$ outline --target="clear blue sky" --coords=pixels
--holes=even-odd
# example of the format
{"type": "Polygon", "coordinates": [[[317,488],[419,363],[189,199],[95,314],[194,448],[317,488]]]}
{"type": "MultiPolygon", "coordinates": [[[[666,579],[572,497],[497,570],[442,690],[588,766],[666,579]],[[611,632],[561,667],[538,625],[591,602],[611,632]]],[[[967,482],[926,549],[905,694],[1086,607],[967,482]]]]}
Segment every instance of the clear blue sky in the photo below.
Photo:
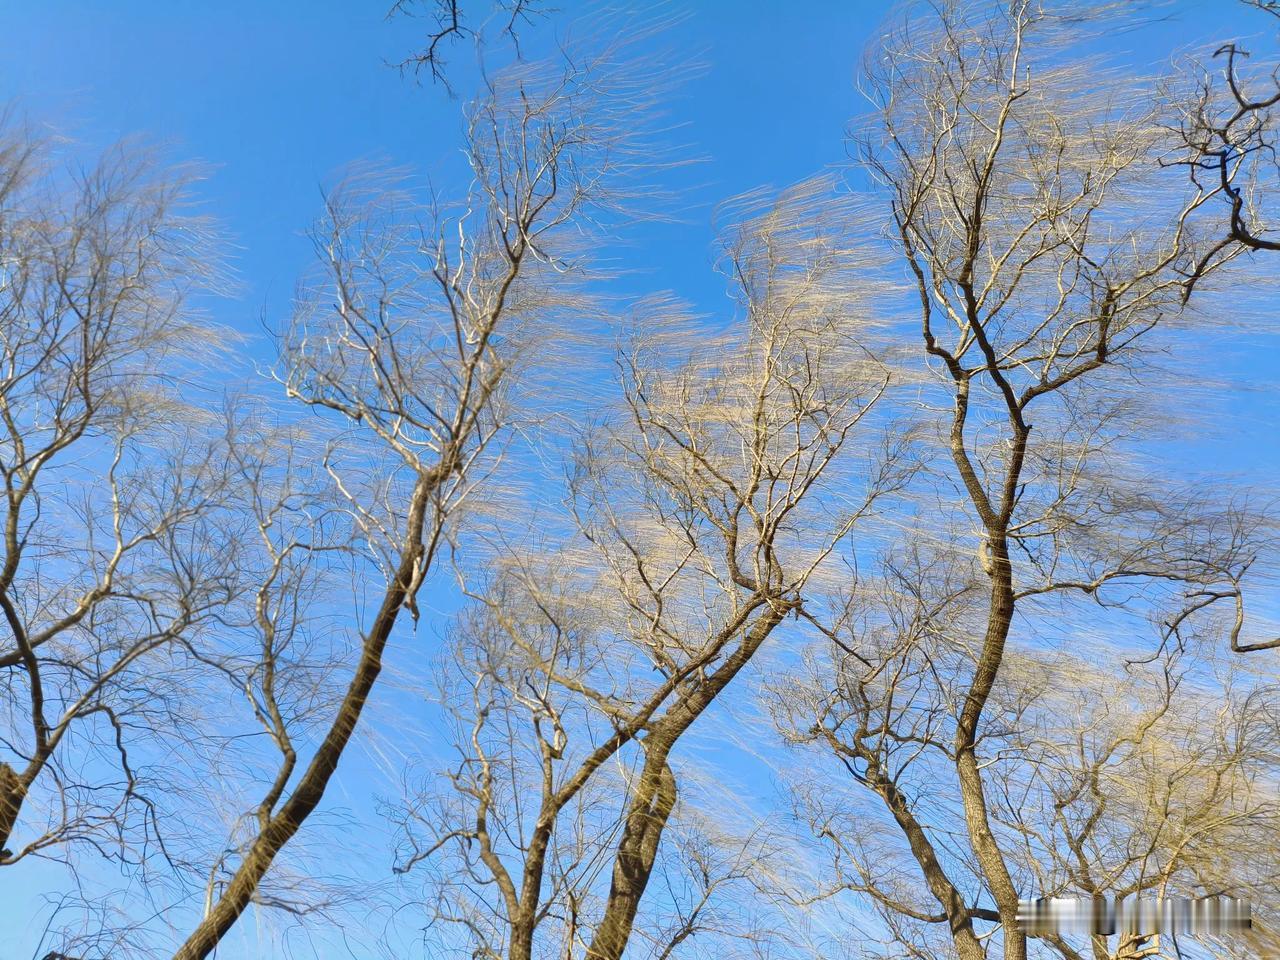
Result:
{"type": "MultiPolygon", "coordinates": [[[[198,193],[234,239],[242,296],[213,305],[218,320],[250,333],[285,317],[295,281],[311,255],[302,232],[319,211],[319,189],[349,162],[370,157],[410,166],[450,192],[459,142],[459,104],[425,79],[418,84],[386,64],[411,54],[423,38],[426,22],[383,17],[391,0],[0,0],[0,101],[13,101],[29,117],[94,148],[133,134],[161,143],[172,159],[205,161],[212,172],[198,193]]],[[[680,87],[671,107],[672,119],[684,125],[675,137],[707,162],[667,175],[682,192],[683,223],[647,226],[631,237],[627,263],[647,273],[626,280],[635,289],[671,289],[709,310],[722,303],[723,281],[712,272],[712,207],[732,195],[766,184],[783,186],[845,159],[843,127],[862,108],[853,83],[860,56],[888,4],[871,0],[816,0],[783,5],[771,0],[671,0],[660,9],[688,17],[662,40],[676,59],[703,60],[706,70],[680,87]]],[[[1154,65],[1176,48],[1264,28],[1233,4],[1186,1],[1168,6],[1173,19],[1115,41],[1130,48],[1134,61],[1154,65]]],[[[0,875],[0,960],[28,956],[32,940],[22,936],[46,869],[25,864],[0,875]]],[[[1241,432],[1231,431],[1215,449],[1240,469],[1273,469],[1280,463],[1274,428],[1276,403],[1260,395],[1240,402],[1250,421],[1241,432]]],[[[1239,362],[1245,376],[1274,379],[1275,351],[1239,362]]],[[[460,44],[450,54],[465,92],[472,52],[460,44]]],[[[559,23],[586,9],[574,0],[558,0],[559,23]]],[[[644,18],[653,4],[624,0],[622,7],[644,18]]]]}

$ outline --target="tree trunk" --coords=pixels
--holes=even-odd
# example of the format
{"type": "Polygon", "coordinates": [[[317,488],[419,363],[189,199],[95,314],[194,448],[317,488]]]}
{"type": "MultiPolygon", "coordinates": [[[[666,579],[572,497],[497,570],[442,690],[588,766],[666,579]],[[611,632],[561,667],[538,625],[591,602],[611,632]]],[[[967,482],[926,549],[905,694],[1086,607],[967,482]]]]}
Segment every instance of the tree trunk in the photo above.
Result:
{"type": "Polygon", "coordinates": [[[636,795],[632,802],[614,865],[610,891],[604,916],[587,951],[587,960],[619,960],[629,940],[640,901],[649,880],[662,834],[677,799],[677,784],[666,758],[670,746],[662,745],[647,760],[636,795]]]}
{"type": "Polygon", "coordinates": [[[0,863],[4,862],[12,855],[8,848],[8,842],[27,792],[26,787],[16,772],[7,764],[0,762],[0,863]]]}
{"type": "Polygon", "coordinates": [[[1015,605],[1007,540],[1001,536],[991,538],[992,589],[988,623],[975,675],[957,728],[955,761],[971,846],[985,877],[1003,924],[1005,960],[1026,960],[1026,937],[1017,923],[1018,895],[1002,853],[991,829],[976,749],[977,728],[1000,668],[1015,605]]]}
{"type": "Polygon", "coordinates": [[[392,629],[403,606],[421,554],[425,511],[438,474],[422,475],[413,494],[407,526],[406,545],[399,567],[362,647],[360,659],[334,722],[294,791],[254,841],[222,896],[175,954],[172,960],[204,960],[244,912],[275,857],[318,805],[357,724],[371,690],[381,670],[383,654],[392,629]]]}

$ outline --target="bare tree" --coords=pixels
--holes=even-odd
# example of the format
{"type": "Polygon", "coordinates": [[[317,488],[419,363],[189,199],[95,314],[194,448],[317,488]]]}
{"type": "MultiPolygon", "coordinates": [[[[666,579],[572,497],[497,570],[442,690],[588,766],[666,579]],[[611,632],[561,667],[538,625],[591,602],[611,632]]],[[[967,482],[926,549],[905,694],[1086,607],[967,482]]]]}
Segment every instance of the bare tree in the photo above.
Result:
{"type": "Polygon", "coordinates": [[[254,509],[270,561],[256,589],[261,658],[251,670],[250,702],[278,751],[278,765],[226,859],[214,865],[203,918],[174,956],[178,960],[206,957],[255,898],[273,861],[319,804],[381,672],[383,653],[403,610],[418,620],[417,596],[462,505],[489,469],[486,457],[504,422],[507,387],[541,321],[573,307],[573,249],[560,236],[614,201],[609,179],[632,159],[616,118],[634,105],[615,83],[613,49],[598,60],[554,78],[526,70],[498,76],[469,114],[468,143],[475,188],[455,217],[436,212],[433,226],[420,229],[406,194],[367,178],[332,193],[314,239],[325,276],[303,295],[294,322],[284,336],[278,377],[288,396],[328,416],[347,436],[336,436],[322,462],[341,498],[353,540],[368,559],[374,612],[366,619],[353,611],[345,628],[359,635],[348,684],[321,726],[318,745],[305,765],[273,691],[295,614],[292,590],[311,581],[304,570],[315,551],[346,546],[311,530],[318,519],[275,523],[274,513],[297,513],[280,487],[254,509]]]}
{"type": "Polygon", "coordinates": [[[1088,34],[1091,14],[1113,27],[1117,12],[1019,2],[1004,6],[939,2],[917,7],[869,59],[875,115],[861,154],[889,197],[896,245],[918,290],[920,347],[935,385],[922,395],[936,428],[905,545],[891,550],[832,607],[844,643],[831,645],[828,685],[797,714],[795,695],[782,699],[781,724],[796,741],[824,745],[892,819],[931,901],[922,905],[897,872],[879,873],[881,843],[850,849],[821,808],[813,822],[842,856],[858,863],[851,884],[883,910],[899,949],[920,957],[941,950],[974,960],[994,950],[1012,960],[1027,957],[1026,936],[1015,920],[1019,899],[1034,890],[1012,853],[1018,844],[1001,828],[992,801],[1030,693],[1010,676],[1011,660],[1052,642],[1036,636],[1052,612],[1084,627],[1091,609],[1126,615],[1161,609],[1158,652],[1182,648],[1189,630],[1217,619],[1217,604],[1241,596],[1236,588],[1264,539],[1255,519],[1141,469],[1121,446],[1153,430],[1155,405],[1172,385],[1147,359],[1161,330],[1176,338],[1196,317],[1184,306],[1188,276],[1206,288],[1240,250],[1202,236],[1193,220],[1221,188],[1159,181],[1162,133],[1154,106],[1100,94],[1096,81],[1106,68],[1065,52],[1088,34]]]}
{"type": "Polygon", "coordinates": [[[691,321],[655,304],[619,360],[625,407],[579,443],[569,480],[573,529],[558,547],[503,538],[490,561],[493,572],[458,626],[447,702],[456,721],[458,762],[445,776],[453,795],[427,792],[409,811],[402,871],[426,860],[438,877],[435,921],[462,931],[456,947],[483,957],[577,956],[617,960],[630,945],[649,944],[655,956],[668,956],[707,926],[712,895],[744,868],[715,868],[705,855],[671,868],[703,891],[668,920],[644,921],[640,903],[661,864],[662,838],[679,813],[682,775],[677,746],[789,616],[804,622],[803,590],[878,498],[901,480],[894,457],[851,470],[852,437],[887,389],[889,369],[865,349],[875,327],[876,284],[846,257],[839,208],[810,186],[749,218],[730,246],[728,262],[742,313],[741,327],[690,348],[691,321]]]}
{"type": "Polygon", "coordinates": [[[218,352],[220,334],[189,308],[189,295],[218,280],[207,223],[184,210],[189,175],[164,171],[136,149],[116,147],[86,171],[65,170],[53,162],[54,144],[9,118],[0,127],[0,476],[4,491],[0,605],[9,636],[0,647],[5,694],[0,766],[0,865],[11,865],[32,854],[57,855],[69,844],[88,844],[125,861],[145,856],[144,844],[157,838],[147,779],[129,752],[162,722],[177,690],[164,684],[164,664],[225,601],[231,584],[224,541],[212,520],[226,482],[221,453],[181,391],[198,355],[218,352]]]}

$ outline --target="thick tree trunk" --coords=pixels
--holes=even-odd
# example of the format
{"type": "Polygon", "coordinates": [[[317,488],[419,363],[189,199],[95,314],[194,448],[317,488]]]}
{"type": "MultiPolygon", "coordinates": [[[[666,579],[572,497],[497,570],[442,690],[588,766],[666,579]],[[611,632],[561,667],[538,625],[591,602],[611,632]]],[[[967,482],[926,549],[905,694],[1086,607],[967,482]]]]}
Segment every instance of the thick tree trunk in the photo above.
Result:
{"type": "Polygon", "coordinates": [[[635,796],[630,807],[615,861],[607,907],[586,954],[587,960],[620,960],[630,938],[640,901],[649,881],[662,834],[677,799],[677,784],[666,758],[669,748],[664,745],[655,756],[648,758],[635,796]]]}
{"type": "Polygon", "coordinates": [[[1005,960],[1026,960],[1026,937],[1017,923],[1018,894],[991,826],[976,750],[977,728],[1000,669],[1015,605],[1007,540],[1002,536],[991,539],[992,589],[987,628],[976,670],[957,729],[955,747],[955,762],[971,846],[1002,918],[1005,960]]]}
{"type": "Polygon", "coordinates": [[[406,544],[395,578],[388,587],[383,602],[362,647],[355,673],[328,733],[292,794],[254,841],[227,887],[210,911],[175,954],[172,960],[205,960],[248,907],[272,862],[318,805],[359,720],[367,698],[381,670],[383,653],[392,629],[405,602],[422,550],[422,535],[425,513],[437,474],[423,475],[414,492],[407,525],[406,544]]]}
{"type": "Polygon", "coordinates": [[[773,630],[797,604],[774,599],[760,619],[748,629],[738,648],[693,692],[673,705],[660,722],[654,726],[645,742],[646,760],[628,815],[615,860],[610,892],[603,918],[588,949],[585,960],[619,960],[629,940],[640,900],[649,880],[661,837],[676,799],[676,782],[667,761],[673,747],[687,730],[754,655],[773,630]]]}
{"type": "Polygon", "coordinates": [[[377,631],[366,640],[358,667],[336,719],[320,749],[290,798],[254,841],[228,886],[208,914],[174,955],[173,960],[204,960],[240,917],[251,901],[261,881],[277,855],[295,834],[323,797],[324,791],[355,728],[369,693],[381,669],[381,657],[394,617],[380,614],[377,631]]]}
{"type": "Polygon", "coordinates": [[[907,838],[913,854],[920,866],[928,887],[945,912],[953,941],[960,960],[986,960],[985,951],[975,932],[968,906],[944,870],[925,831],[910,809],[906,799],[887,776],[875,756],[869,752],[863,758],[867,765],[867,777],[881,795],[907,838]]]}

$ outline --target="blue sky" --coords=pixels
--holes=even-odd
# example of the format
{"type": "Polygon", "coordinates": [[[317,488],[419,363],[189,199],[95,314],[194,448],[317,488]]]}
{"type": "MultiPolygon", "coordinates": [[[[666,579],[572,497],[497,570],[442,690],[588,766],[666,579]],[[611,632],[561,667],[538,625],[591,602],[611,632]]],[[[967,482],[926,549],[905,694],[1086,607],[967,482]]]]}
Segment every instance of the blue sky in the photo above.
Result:
{"type": "MultiPolygon", "coordinates": [[[[160,144],[167,158],[205,162],[210,170],[197,195],[232,237],[240,295],[210,303],[217,320],[250,334],[287,316],[293,285],[312,256],[303,232],[320,210],[320,191],[346,164],[366,158],[409,166],[447,194],[458,190],[459,102],[425,78],[419,83],[388,65],[414,52],[426,29],[425,21],[383,17],[390,0],[223,0],[213,3],[190,0],[0,0],[0,99],[92,150],[131,135],[160,144]]],[[[858,61],[888,5],[872,0],[816,0],[795,6],[760,0],[676,0],[660,4],[622,3],[626,16],[683,15],[681,22],[659,40],[673,63],[701,61],[705,68],[678,87],[671,102],[672,138],[704,163],[661,174],[662,185],[680,191],[680,221],[633,229],[613,254],[638,272],[622,280],[626,292],[671,289],[709,312],[725,306],[723,280],[713,272],[713,207],[734,194],[766,185],[784,186],[845,160],[844,127],[862,107],[853,83],[858,61]]],[[[1266,27],[1235,6],[1189,1],[1169,5],[1170,20],[1116,39],[1134,63],[1156,65],[1176,49],[1266,27]]],[[[1227,401],[1247,422],[1209,445],[1223,464],[1246,472],[1280,465],[1274,397],[1256,393],[1227,401]]],[[[27,956],[31,941],[21,936],[47,868],[27,864],[0,875],[0,958],[27,956]]],[[[1232,355],[1233,370],[1264,387],[1274,378],[1274,347],[1263,353],[1232,355]]],[[[462,43],[450,51],[460,94],[475,80],[471,51],[462,43]]],[[[557,19],[534,27],[535,37],[587,10],[572,0],[561,0],[557,19]]],[[[265,341],[256,341],[252,354],[268,360],[265,341]]]]}

